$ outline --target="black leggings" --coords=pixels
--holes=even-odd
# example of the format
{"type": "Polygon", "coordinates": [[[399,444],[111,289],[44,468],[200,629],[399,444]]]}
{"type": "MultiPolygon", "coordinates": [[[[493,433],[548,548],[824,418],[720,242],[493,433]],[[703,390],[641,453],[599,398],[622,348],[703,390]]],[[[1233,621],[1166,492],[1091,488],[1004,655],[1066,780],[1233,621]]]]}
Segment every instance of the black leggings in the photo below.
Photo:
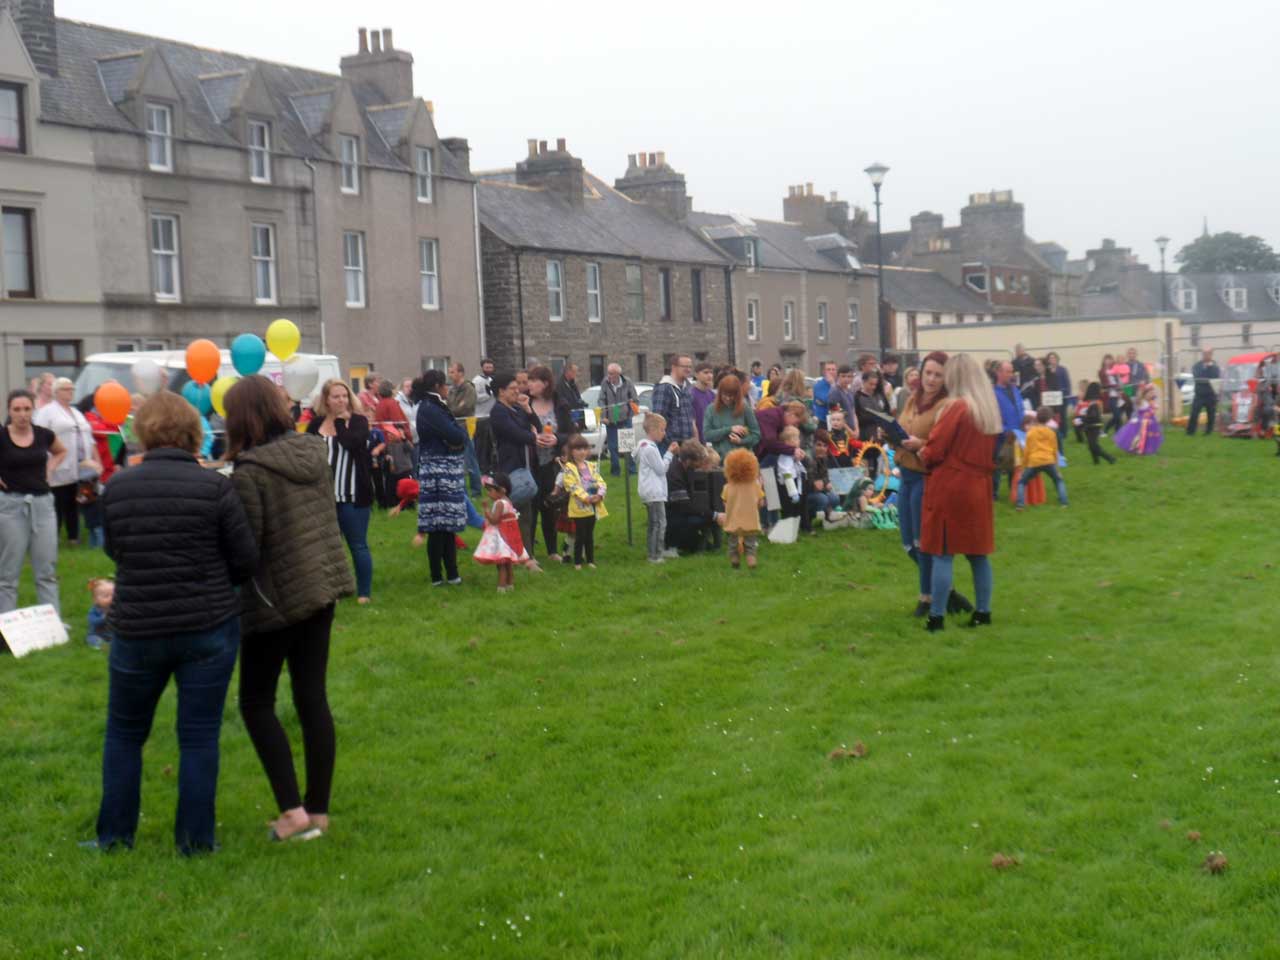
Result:
{"type": "MultiPolygon", "coordinates": [[[[550,464],[539,465],[536,469],[536,477],[539,493],[535,501],[536,511],[535,522],[540,516],[544,546],[549,555],[557,553],[558,535],[556,525],[560,509],[550,503],[550,497],[554,489],[556,478],[560,469],[553,460],[550,464]]],[[[532,543],[527,543],[526,547],[532,556],[532,543]]],[[[531,526],[530,533],[535,532],[531,526]]]]}
{"type": "Polygon", "coordinates": [[[584,557],[586,563],[594,563],[594,534],[597,518],[593,516],[584,518],[574,518],[574,565],[581,565],[584,561],[584,557]]]}
{"type": "Polygon", "coordinates": [[[1095,465],[1099,463],[1102,458],[1111,463],[1115,463],[1115,458],[1099,446],[1099,435],[1101,431],[1099,427],[1087,427],[1085,431],[1088,447],[1095,465]]]}
{"type": "Polygon", "coordinates": [[[265,770],[280,812],[304,805],[309,814],[328,813],[336,750],[334,726],[326,694],[326,674],[334,607],[332,603],[306,619],[279,630],[246,637],[241,646],[239,706],[247,730],[265,770]],[[302,727],[307,786],[305,801],[300,797],[289,740],[275,712],[275,698],[281,668],[288,663],[293,702],[302,727]]]}
{"type": "Polygon", "coordinates": [[[446,577],[451,580],[458,579],[457,552],[455,534],[447,531],[443,532],[433,531],[428,534],[427,548],[431,579],[433,583],[441,582],[446,577]]]}
{"type": "Polygon", "coordinates": [[[78,483],[50,487],[53,496],[57,523],[59,527],[65,524],[69,541],[77,541],[79,537],[79,509],[76,499],[78,483]]]}

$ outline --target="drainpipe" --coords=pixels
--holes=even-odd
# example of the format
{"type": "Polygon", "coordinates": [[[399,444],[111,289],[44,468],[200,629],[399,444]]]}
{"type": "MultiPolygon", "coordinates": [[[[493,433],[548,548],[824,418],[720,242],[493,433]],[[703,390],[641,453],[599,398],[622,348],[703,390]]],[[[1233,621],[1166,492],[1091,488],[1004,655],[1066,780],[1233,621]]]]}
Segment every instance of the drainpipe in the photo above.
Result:
{"type": "Polygon", "coordinates": [[[317,185],[317,172],[316,167],[312,160],[304,157],[304,162],[310,171],[311,187],[311,198],[313,221],[312,225],[317,306],[319,314],[320,336],[320,354],[327,354],[326,322],[323,307],[323,300],[321,280],[318,220],[317,185]]]}
{"type": "Polygon", "coordinates": [[[480,357],[487,356],[484,299],[482,276],[482,260],[480,227],[478,213],[478,183],[473,182],[473,219],[475,236],[476,278],[479,315],[480,357]]]}
{"type": "Polygon", "coordinates": [[[516,258],[516,273],[520,345],[519,349],[520,355],[521,369],[526,366],[524,317],[523,312],[522,281],[522,276],[520,258],[520,250],[515,250],[516,258]]]}
{"type": "Polygon", "coordinates": [[[733,264],[729,264],[724,269],[724,273],[726,289],[726,298],[727,329],[728,337],[727,342],[729,363],[737,364],[735,332],[733,310],[733,302],[732,279],[733,264]]]}

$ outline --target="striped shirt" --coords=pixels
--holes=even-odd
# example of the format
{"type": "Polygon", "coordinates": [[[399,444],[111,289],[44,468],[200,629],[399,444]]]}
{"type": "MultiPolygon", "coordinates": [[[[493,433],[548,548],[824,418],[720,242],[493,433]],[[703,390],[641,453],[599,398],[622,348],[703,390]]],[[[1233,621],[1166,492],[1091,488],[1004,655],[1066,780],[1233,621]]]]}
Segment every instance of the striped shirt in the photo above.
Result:
{"type": "Polygon", "coordinates": [[[355,462],[349,453],[338,441],[335,436],[324,437],[335,491],[335,502],[340,503],[353,503],[356,498],[356,479],[355,462]]]}

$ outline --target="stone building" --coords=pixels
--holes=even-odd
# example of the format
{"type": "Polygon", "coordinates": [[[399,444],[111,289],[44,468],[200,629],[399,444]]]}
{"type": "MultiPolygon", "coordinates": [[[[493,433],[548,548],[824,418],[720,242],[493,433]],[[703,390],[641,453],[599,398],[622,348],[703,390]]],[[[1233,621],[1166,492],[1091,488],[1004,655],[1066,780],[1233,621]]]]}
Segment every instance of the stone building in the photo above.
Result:
{"type": "Polygon", "coordinates": [[[303,350],[336,353],[354,381],[373,369],[399,375],[455,357],[474,362],[483,351],[475,194],[466,141],[439,138],[430,102],[413,97],[412,56],[394,46],[391,31],[360,31],[358,52],[342,59],[339,74],[317,72],[55,17],[53,0],[0,0],[14,15],[0,17],[0,124],[15,111],[23,134],[16,147],[0,148],[0,175],[9,234],[31,238],[25,254],[33,289],[17,297],[6,279],[3,378],[9,385],[57,363],[72,367],[94,351],[177,348],[202,335],[224,344],[245,331],[261,332],[275,316],[291,317],[303,331],[303,350]]]}
{"type": "Polygon", "coordinates": [[[681,222],[678,195],[683,197],[683,177],[677,190],[669,184],[648,190],[624,177],[613,187],[588,172],[560,139],[550,150],[546,141],[528,140],[528,155],[512,169],[478,174],[487,349],[500,368],[521,367],[536,359],[558,371],[567,360],[578,364],[592,384],[601,380],[607,362],[618,361],[627,375],[637,381],[658,380],[672,355],[682,353],[716,362],[733,359],[731,280],[732,260],[681,222]]]}
{"type": "Polygon", "coordinates": [[[926,328],[989,323],[994,319],[991,305],[979,295],[963,287],[954,285],[937,272],[920,268],[886,266],[884,276],[884,296],[889,314],[893,348],[910,355],[920,353],[921,344],[929,340],[922,334],[926,328]]]}

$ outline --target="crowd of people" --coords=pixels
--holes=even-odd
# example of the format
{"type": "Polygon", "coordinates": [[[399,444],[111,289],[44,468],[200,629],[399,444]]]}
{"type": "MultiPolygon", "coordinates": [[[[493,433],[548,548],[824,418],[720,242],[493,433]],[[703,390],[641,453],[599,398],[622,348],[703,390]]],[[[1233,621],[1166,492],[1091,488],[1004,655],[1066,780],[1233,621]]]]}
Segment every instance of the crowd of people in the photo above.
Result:
{"type": "Polygon", "coordinates": [[[497,569],[498,592],[511,592],[518,569],[539,573],[544,562],[596,567],[595,526],[607,517],[608,480],[632,468],[647,515],[646,556],[654,564],[724,547],[731,567],[757,567],[762,537],[857,525],[874,515],[896,527],[918,584],[912,611],[932,633],[945,628],[947,614],[966,613],[973,628],[992,624],[994,508],[1005,475],[1018,510],[1042,473],[1054,482],[1062,507],[1069,501],[1059,466],[1071,425],[1097,461],[1113,459],[1098,443],[1112,429],[1121,450],[1148,454],[1160,445],[1154,390],[1134,350],[1122,363],[1106,356],[1097,378],[1074,391],[1055,353],[1035,359],[1019,347],[1012,358],[981,365],[967,354],[930,353],[904,372],[895,357],[861,356],[856,364],[826,363],[812,382],[799,369],[718,366],[676,355],[642,411],[634,384],[616,362],[608,366],[596,410],[605,450],[593,448],[575,366],[500,371],[487,359],[470,379],[460,363],[397,383],[371,376],[359,392],[340,379],[324,383],[304,410],[264,376],[245,376],[227,391],[218,439],[222,468],[207,463],[210,427],[187,401],[165,389],[139,400],[131,428],[143,455],[130,462],[94,410],[75,406],[69,380],[10,393],[0,443],[0,612],[16,607],[18,574],[29,558],[39,601],[58,607],[58,530],[77,543],[80,517],[115,564],[115,578],[95,580],[90,644],[109,646],[110,680],[97,846],[132,846],[137,827],[142,753],[159,697],[172,676],[179,690],[180,775],[175,843],[186,853],[213,849],[218,740],[226,691],[239,656],[239,708],[279,809],[269,835],[276,840],[319,837],[327,830],[336,736],[325,689],[330,635],[338,598],[374,601],[374,565],[367,534],[373,509],[416,511],[415,546],[425,546],[430,584],[446,589],[463,583],[459,554],[467,527],[482,529],[472,558],[497,569]],[[306,778],[300,790],[288,736],[275,714],[276,688],[285,665],[301,726],[306,778]],[[954,557],[966,556],[974,579],[973,601],[954,589],[954,557]],[[620,431],[631,428],[638,440],[630,457],[622,450],[620,431]]]}

